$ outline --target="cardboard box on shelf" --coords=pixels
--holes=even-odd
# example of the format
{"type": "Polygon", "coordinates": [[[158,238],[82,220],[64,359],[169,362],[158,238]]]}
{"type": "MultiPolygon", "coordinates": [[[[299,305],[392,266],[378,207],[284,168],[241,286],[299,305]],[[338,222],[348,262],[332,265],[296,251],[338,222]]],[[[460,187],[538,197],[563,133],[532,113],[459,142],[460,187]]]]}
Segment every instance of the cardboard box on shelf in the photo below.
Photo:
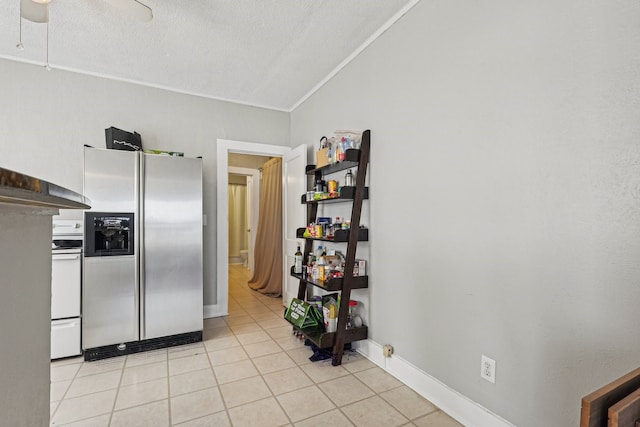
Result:
{"type": "Polygon", "coordinates": [[[326,166],[329,164],[329,160],[328,156],[329,148],[325,148],[318,150],[316,153],[316,168],[320,168],[321,167],[326,166]]]}
{"type": "Polygon", "coordinates": [[[358,259],[357,258],[354,262],[353,275],[356,276],[365,276],[366,274],[366,260],[358,259]]]}

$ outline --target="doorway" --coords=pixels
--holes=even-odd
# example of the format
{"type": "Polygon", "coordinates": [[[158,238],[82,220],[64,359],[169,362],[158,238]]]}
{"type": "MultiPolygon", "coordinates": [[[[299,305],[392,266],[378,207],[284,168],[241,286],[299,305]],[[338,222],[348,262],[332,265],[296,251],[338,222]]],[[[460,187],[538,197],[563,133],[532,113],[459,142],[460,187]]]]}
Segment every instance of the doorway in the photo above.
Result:
{"type": "Polygon", "coordinates": [[[217,144],[217,255],[217,279],[216,304],[204,307],[204,318],[224,316],[228,314],[229,293],[228,274],[229,276],[228,253],[228,191],[229,155],[235,153],[259,156],[282,157],[292,149],[290,147],[255,143],[249,142],[218,139],[217,144]]]}
{"type": "Polygon", "coordinates": [[[228,188],[229,202],[229,227],[228,231],[229,241],[229,263],[233,263],[234,257],[241,257],[233,240],[244,239],[245,245],[241,245],[246,251],[246,266],[252,277],[254,270],[254,249],[259,216],[260,190],[260,171],[258,167],[271,157],[263,156],[243,155],[231,153],[228,166],[229,176],[228,188]],[[240,202],[240,212],[234,211],[234,199],[239,197],[244,200],[235,200],[235,203],[240,202]],[[234,188],[234,185],[240,185],[238,194],[234,196],[231,191],[238,191],[238,187],[234,188]],[[239,223],[245,224],[242,231],[238,229],[239,223]],[[243,215],[243,211],[246,216],[243,221],[237,215],[243,215]],[[237,164],[252,167],[241,167],[237,164]],[[235,246],[236,250],[232,250],[235,246]]]}
{"type": "Polygon", "coordinates": [[[243,267],[248,267],[248,262],[249,240],[248,234],[250,230],[248,223],[249,222],[248,201],[247,177],[230,173],[228,186],[229,208],[228,214],[229,222],[229,258],[228,262],[230,265],[243,264],[243,267]]]}

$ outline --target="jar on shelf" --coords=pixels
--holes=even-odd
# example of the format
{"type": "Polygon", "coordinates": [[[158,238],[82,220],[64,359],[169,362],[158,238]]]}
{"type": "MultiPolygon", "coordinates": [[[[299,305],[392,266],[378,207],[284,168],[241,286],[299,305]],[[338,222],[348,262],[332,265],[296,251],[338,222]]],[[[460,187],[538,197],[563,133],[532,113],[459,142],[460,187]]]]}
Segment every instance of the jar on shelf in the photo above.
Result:
{"type": "Polygon", "coordinates": [[[354,300],[349,300],[349,306],[347,318],[347,328],[362,327],[362,321],[358,314],[357,315],[357,310],[358,302],[354,300]]]}

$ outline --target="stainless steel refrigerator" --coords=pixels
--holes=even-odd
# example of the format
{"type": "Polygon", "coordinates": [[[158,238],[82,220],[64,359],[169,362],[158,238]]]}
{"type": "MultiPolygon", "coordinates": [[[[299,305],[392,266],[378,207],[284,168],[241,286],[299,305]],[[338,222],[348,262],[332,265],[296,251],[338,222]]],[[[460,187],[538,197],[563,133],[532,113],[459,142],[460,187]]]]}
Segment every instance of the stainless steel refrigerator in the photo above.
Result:
{"type": "Polygon", "coordinates": [[[126,151],[84,148],[84,194],[92,200],[92,209],[85,212],[85,232],[83,260],[83,347],[86,361],[152,349],[202,340],[203,318],[202,230],[202,159],[165,156],[126,151]]]}

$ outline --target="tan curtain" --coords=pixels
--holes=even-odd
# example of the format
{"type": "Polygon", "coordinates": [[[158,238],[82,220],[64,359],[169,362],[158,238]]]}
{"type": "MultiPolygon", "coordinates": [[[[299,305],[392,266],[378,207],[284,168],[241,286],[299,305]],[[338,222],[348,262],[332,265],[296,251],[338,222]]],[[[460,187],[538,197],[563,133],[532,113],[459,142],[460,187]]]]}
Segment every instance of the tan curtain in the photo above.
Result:
{"type": "Polygon", "coordinates": [[[282,290],[282,272],[283,268],[282,251],[282,159],[274,158],[263,164],[258,226],[254,251],[255,268],[253,277],[249,280],[249,286],[256,291],[275,297],[281,296],[282,290]]]}
{"type": "Polygon", "coordinates": [[[246,209],[246,185],[234,184],[229,184],[228,189],[229,225],[229,257],[239,257],[241,250],[247,249],[247,223],[246,218],[247,214],[246,209]]]}

